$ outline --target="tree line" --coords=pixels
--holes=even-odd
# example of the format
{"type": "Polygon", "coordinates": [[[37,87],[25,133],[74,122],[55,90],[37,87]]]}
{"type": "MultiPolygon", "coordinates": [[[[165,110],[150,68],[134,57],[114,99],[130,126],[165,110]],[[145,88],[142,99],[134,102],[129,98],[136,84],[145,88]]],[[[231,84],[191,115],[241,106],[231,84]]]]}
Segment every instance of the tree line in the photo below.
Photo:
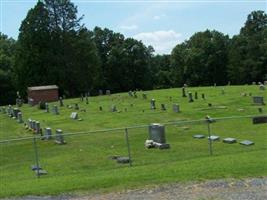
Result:
{"type": "Polygon", "coordinates": [[[17,90],[26,99],[27,87],[32,86],[56,84],[60,87],[60,94],[69,97],[74,97],[88,91],[92,94],[96,94],[99,89],[104,90],[108,89],[114,92],[119,92],[138,89],[144,90],[158,88],[180,87],[185,83],[192,86],[202,86],[215,84],[220,85],[228,84],[229,80],[232,84],[242,84],[267,80],[267,14],[263,11],[254,11],[249,14],[246,21],[239,34],[231,37],[215,30],[207,30],[195,33],[191,38],[174,47],[170,55],[155,55],[153,46],[146,46],[140,41],[130,38],[125,38],[123,34],[114,32],[106,28],[96,27],[92,30],[88,30],[82,23],[82,17],[77,17],[77,7],[69,0],[58,1],[54,0],[44,0],[37,2],[34,8],[29,10],[26,17],[22,22],[19,31],[19,35],[17,41],[1,33],[0,34],[0,104],[14,103],[17,90]]]}

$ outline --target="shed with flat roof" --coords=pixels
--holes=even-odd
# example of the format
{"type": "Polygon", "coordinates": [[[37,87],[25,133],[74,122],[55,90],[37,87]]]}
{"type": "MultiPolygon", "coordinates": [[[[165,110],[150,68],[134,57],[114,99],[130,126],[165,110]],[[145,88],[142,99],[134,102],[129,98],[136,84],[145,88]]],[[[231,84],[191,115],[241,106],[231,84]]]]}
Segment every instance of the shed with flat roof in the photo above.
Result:
{"type": "Polygon", "coordinates": [[[38,104],[40,101],[45,102],[50,102],[57,101],[58,99],[58,89],[59,89],[57,85],[48,85],[46,86],[40,86],[28,87],[28,102],[29,104],[34,105],[38,104]]]}

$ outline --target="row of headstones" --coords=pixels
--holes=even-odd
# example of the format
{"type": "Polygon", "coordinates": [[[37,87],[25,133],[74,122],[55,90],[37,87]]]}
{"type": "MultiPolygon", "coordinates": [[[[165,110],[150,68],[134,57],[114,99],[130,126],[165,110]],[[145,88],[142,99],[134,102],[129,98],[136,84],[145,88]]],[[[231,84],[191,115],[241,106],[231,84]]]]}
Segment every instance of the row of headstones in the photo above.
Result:
{"type": "Polygon", "coordinates": [[[20,109],[16,108],[14,108],[10,105],[6,108],[7,107],[2,107],[0,111],[4,114],[6,114],[11,118],[16,119],[18,123],[23,123],[22,112],[21,113],[20,109]]]}
{"type": "MultiPolygon", "coordinates": [[[[189,102],[194,102],[193,96],[192,92],[188,92],[189,102]]],[[[187,97],[185,87],[182,87],[182,97],[187,97]]],[[[199,92],[195,91],[194,96],[195,100],[199,99],[198,98],[198,93],[199,92]]],[[[201,96],[201,97],[204,101],[206,98],[204,93],[202,93],[201,96]]],[[[225,94],[225,92],[223,88],[222,90],[222,94],[225,94]]]]}
{"type": "MultiPolygon", "coordinates": [[[[111,91],[110,90],[106,90],[105,93],[107,95],[111,95],[111,91]]],[[[104,91],[100,89],[99,92],[99,96],[103,95],[104,93],[102,92],[104,91]]]]}
{"type": "Polygon", "coordinates": [[[259,105],[265,105],[264,101],[264,97],[260,96],[254,96],[253,99],[253,103],[259,105]]]}
{"type": "MultiPolygon", "coordinates": [[[[138,98],[137,91],[129,91],[128,94],[130,97],[138,98]]],[[[142,97],[145,101],[147,98],[147,94],[146,93],[142,93],[142,97]]]]}
{"type": "MultiPolygon", "coordinates": [[[[151,110],[155,110],[156,108],[156,103],[155,99],[151,99],[150,104],[150,108],[151,110]]],[[[176,113],[180,112],[180,106],[177,104],[173,104],[173,111],[176,113]]],[[[162,111],[166,111],[167,109],[165,104],[161,104],[161,109],[162,111]]]]}

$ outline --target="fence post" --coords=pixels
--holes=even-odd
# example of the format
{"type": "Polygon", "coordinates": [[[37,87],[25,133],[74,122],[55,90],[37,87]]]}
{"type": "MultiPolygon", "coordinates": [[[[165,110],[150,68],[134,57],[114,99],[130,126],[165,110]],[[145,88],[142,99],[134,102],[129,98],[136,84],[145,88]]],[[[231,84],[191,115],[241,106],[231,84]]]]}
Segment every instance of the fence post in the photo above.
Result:
{"type": "Polygon", "coordinates": [[[132,160],[131,156],[130,147],[128,135],[128,130],[129,129],[125,128],[125,137],[128,151],[129,162],[129,166],[132,166],[132,160]]]}
{"type": "Polygon", "coordinates": [[[211,135],[210,124],[211,122],[208,118],[207,122],[208,130],[209,140],[208,138],[209,142],[209,150],[211,156],[213,154],[212,149],[212,144],[211,135]]]}
{"type": "Polygon", "coordinates": [[[37,171],[37,177],[39,178],[40,177],[39,170],[39,161],[38,150],[36,141],[36,137],[34,137],[33,140],[33,144],[35,155],[35,159],[37,171]]]}

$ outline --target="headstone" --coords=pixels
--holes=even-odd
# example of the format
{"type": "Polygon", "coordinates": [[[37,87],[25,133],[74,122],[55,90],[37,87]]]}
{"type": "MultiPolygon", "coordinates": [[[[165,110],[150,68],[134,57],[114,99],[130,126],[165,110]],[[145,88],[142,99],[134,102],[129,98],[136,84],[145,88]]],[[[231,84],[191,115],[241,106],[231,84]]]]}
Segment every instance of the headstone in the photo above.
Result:
{"type": "Polygon", "coordinates": [[[23,105],[23,99],[19,98],[17,98],[16,100],[16,104],[19,108],[20,107],[23,105]]]}
{"type": "Polygon", "coordinates": [[[19,111],[20,112],[21,112],[18,108],[14,108],[13,111],[13,117],[15,117],[17,119],[19,111]]]}
{"type": "Polygon", "coordinates": [[[84,98],[82,93],[80,99],[83,103],[84,98]]]}
{"type": "Polygon", "coordinates": [[[185,87],[182,87],[182,97],[187,97],[186,94],[185,87]]]}
{"type": "Polygon", "coordinates": [[[154,142],[161,143],[166,143],[165,134],[165,126],[161,124],[155,123],[149,125],[149,140],[153,140],[154,142]]]}
{"type": "Polygon", "coordinates": [[[101,90],[99,90],[99,96],[103,95],[103,91],[101,90]]]}
{"type": "Polygon", "coordinates": [[[225,92],[224,88],[222,88],[221,93],[223,96],[225,93],[225,92]]]}
{"type": "Polygon", "coordinates": [[[60,106],[61,107],[65,106],[64,105],[63,102],[63,98],[61,97],[59,98],[60,106]]]}
{"type": "Polygon", "coordinates": [[[194,135],[193,138],[200,139],[205,138],[205,135],[197,134],[198,135],[194,135]]]}
{"type": "Polygon", "coordinates": [[[152,110],[156,109],[155,100],[156,99],[151,99],[150,103],[150,107],[152,110]]]}
{"type": "Polygon", "coordinates": [[[23,123],[22,114],[20,111],[17,115],[17,119],[18,123],[23,123]]]}
{"type": "Polygon", "coordinates": [[[227,138],[223,139],[224,144],[225,143],[232,144],[237,142],[238,141],[234,138],[227,138]]]}
{"type": "Polygon", "coordinates": [[[10,104],[7,109],[7,115],[10,115],[8,116],[13,115],[12,106],[10,104]]]}
{"type": "Polygon", "coordinates": [[[263,111],[263,109],[262,108],[258,108],[259,113],[262,113],[263,111]]]}
{"type": "Polygon", "coordinates": [[[116,105],[112,105],[111,110],[111,112],[117,112],[117,110],[116,105]]]}
{"type": "Polygon", "coordinates": [[[264,81],[264,85],[266,86],[267,85],[267,81],[264,81]]]}
{"type": "Polygon", "coordinates": [[[256,82],[252,82],[252,85],[256,85],[256,82]]]}
{"type": "Polygon", "coordinates": [[[56,132],[55,139],[55,143],[60,144],[66,144],[66,141],[65,143],[64,138],[62,134],[64,132],[60,129],[57,129],[56,132]]]}
{"type": "Polygon", "coordinates": [[[211,135],[212,136],[208,136],[208,140],[215,141],[217,141],[221,138],[219,136],[211,135]]]}
{"type": "Polygon", "coordinates": [[[162,111],[166,111],[166,107],[165,104],[161,104],[161,109],[162,111]]]}
{"type": "Polygon", "coordinates": [[[207,104],[209,105],[207,106],[212,107],[212,104],[210,103],[207,104]]]}
{"type": "Polygon", "coordinates": [[[258,124],[267,123],[267,116],[255,116],[257,117],[253,117],[252,120],[253,124],[258,124]]]}
{"type": "Polygon", "coordinates": [[[214,85],[215,88],[217,86],[215,82],[214,85]]]}
{"type": "Polygon", "coordinates": [[[111,94],[110,90],[106,90],[106,95],[111,95],[111,94]]]}
{"type": "Polygon", "coordinates": [[[231,81],[228,81],[228,86],[232,85],[231,84],[231,81]]]}
{"type": "Polygon", "coordinates": [[[36,122],[37,121],[33,120],[31,122],[31,129],[35,131],[36,129],[36,122]]]}
{"type": "Polygon", "coordinates": [[[52,139],[52,131],[50,127],[46,127],[48,128],[45,128],[44,139],[48,140],[52,139]]]}
{"type": "Polygon", "coordinates": [[[116,159],[118,163],[125,164],[130,162],[130,161],[129,157],[117,157],[116,159]]]}
{"type": "Polygon", "coordinates": [[[78,113],[76,112],[72,112],[70,116],[71,119],[78,119],[78,113]]]}
{"type": "Polygon", "coordinates": [[[99,111],[102,111],[103,110],[102,106],[99,106],[99,111]]]}
{"type": "Polygon", "coordinates": [[[34,99],[30,98],[28,98],[28,104],[31,106],[35,105],[34,104],[34,99]]]}
{"type": "Polygon", "coordinates": [[[247,146],[254,145],[254,142],[247,140],[243,140],[245,141],[241,141],[240,144],[243,145],[247,146]]]}
{"type": "Polygon", "coordinates": [[[198,99],[198,92],[196,90],[195,95],[195,99],[198,99]]]}
{"type": "Polygon", "coordinates": [[[38,121],[36,121],[36,126],[35,133],[38,134],[39,134],[41,129],[40,124],[40,122],[38,121]]]}
{"type": "Polygon", "coordinates": [[[264,91],[266,89],[264,85],[262,84],[260,84],[259,87],[259,89],[264,91]]]}
{"type": "Polygon", "coordinates": [[[170,103],[172,101],[172,97],[170,95],[169,99],[170,103]]]}
{"type": "Polygon", "coordinates": [[[253,103],[255,104],[264,105],[264,98],[260,96],[253,96],[253,103]]]}
{"type": "Polygon", "coordinates": [[[49,113],[49,105],[46,101],[45,105],[45,109],[46,111],[45,112],[49,113]]]}
{"type": "Polygon", "coordinates": [[[86,98],[86,104],[89,104],[89,100],[87,95],[85,98],[86,98]]]}
{"type": "Polygon", "coordinates": [[[79,110],[79,106],[78,103],[75,103],[74,108],[75,110],[79,110]]]}
{"type": "Polygon", "coordinates": [[[2,113],[5,114],[6,114],[6,108],[4,107],[2,107],[2,113]]]}
{"type": "Polygon", "coordinates": [[[205,94],[203,92],[201,96],[203,97],[201,98],[205,100],[205,94]]]}
{"type": "Polygon", "coordinates": [[[32,120],[30,119],[28,119],[27,124],[28,124],[28,128],[31,129],[32,129],[32,120]]]}
{"type": "Polygon", "coordinates": [[[188,93],[189,97],[189,102],[194,102],[193,97],[191,92],[188,93]]]}
{"type": "Polygon", "coordinates": [[[134,91],[133,94],[134,98],[137,98],[138,97],[136,91],[134,91]]]}
{"type": "Polygon", "coordinates": [[[173,110],[175,113],[179,113],[180,112],[180,108],[178,104],[173,104],[173,110]]]}
{"type": "Polygon", "coordinates": [[[60,114],[59,113],[57,105],[54,105],[53,108],[53,113],[56,115],[60,114]]]}
{"type": "Polygon", "coordinates": [[[130,97],[133,97],[133,95],[132,91],[129,91],[128,94],[130,97]]]}
{"type": "Polygon", "coordinates": [[[143,93],[142,96],[144,100],[147,99],[147,94],[145,93],[143,93]]]}

